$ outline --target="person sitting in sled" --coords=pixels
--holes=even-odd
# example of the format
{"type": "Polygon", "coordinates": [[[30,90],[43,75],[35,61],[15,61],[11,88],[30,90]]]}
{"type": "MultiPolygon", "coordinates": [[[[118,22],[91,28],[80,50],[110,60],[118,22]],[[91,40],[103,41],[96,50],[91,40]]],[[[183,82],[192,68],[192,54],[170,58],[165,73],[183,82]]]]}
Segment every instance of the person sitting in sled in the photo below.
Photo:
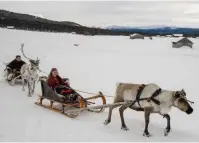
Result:
{"type": "Polygon", "coordinates": [[[74,101],[78,99],[79,99],[83,98],[77,94],[72,88],[71,90],[69,83],[64,81],[60,76],[59,77],[58,70],[56,68],[52,68],[48,78],[47,81],[48,86],[52,88],[53,90],[59,94],[63,95],[66,101],[74,101]]]}
{"type": "Polygon", "coordinates": [[[13,78],[11,77],[16,77],[19,72],[20,74],[20,70],[23,64],[27,64],[22,60],[21,61],[21,56],[20,55],[16,55],[16,58],[8,64],[6,66],[8,76],[8,80],[11,80],[13,78]]]}

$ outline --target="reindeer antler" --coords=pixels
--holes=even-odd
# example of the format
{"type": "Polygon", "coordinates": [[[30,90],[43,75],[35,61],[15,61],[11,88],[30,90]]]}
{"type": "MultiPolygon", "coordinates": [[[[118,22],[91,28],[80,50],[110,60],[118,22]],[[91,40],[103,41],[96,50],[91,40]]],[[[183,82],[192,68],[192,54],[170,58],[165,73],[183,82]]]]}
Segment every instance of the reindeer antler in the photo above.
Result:
{"type": "Polygon", "coordinates": [[[24,43],[22,43],[21,46],[21,48],[20,48],[23,55],[26,59],[31,60],[31,59],[27,57],[24,53],[23,46],[24,48],[24,43]]]}
{"type": "Polygon", "coordinates": [[[37,56],[37,61],[41,61],[40,60],[37,56]]]}

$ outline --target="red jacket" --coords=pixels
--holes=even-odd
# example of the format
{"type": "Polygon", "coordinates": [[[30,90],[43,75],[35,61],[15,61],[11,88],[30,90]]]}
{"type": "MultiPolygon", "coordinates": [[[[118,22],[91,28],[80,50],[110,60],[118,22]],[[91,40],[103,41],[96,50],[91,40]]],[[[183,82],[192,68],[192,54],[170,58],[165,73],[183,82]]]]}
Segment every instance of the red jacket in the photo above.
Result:
{"type": "Polygon", "coordinates": [[[69,86],[68,83],[64,82],[64,81],[58,74],[56,77],[50,76],[47,81],[48,86],[49,86],[54,89],[56,86],[64,85],[65,86],[69,86]]]}

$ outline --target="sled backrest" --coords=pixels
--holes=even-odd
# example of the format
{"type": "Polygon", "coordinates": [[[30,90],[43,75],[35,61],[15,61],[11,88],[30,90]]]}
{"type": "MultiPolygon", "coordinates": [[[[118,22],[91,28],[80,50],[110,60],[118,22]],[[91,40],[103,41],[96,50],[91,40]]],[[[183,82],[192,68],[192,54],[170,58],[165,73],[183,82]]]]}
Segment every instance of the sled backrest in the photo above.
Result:
{"type": "Polygon", "coordinates": [[[59,101],[60,99],[58,95],[50,88],[44,80],[41,80],[41,84],[42,94],[43,97],[51,100],[59,101]]]}

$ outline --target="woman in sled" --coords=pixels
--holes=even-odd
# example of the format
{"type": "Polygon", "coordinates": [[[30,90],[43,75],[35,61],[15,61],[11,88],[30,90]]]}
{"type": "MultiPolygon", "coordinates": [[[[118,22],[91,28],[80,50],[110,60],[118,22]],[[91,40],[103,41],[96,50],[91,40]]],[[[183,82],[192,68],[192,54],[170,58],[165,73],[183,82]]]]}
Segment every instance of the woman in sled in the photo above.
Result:
{"type": "Polygon", "coordinates": [[[76,93],[72,88],[71,90],[69,83],[66,82],[59,76],[58,71],[56,68],[52,68],[47,81],[48,86],[52,88],[53,90],[59,94],[64,96],[64,101],[74,101],[82,99],[82,97],[76,93]]]}

